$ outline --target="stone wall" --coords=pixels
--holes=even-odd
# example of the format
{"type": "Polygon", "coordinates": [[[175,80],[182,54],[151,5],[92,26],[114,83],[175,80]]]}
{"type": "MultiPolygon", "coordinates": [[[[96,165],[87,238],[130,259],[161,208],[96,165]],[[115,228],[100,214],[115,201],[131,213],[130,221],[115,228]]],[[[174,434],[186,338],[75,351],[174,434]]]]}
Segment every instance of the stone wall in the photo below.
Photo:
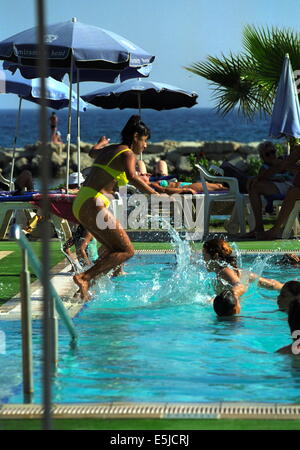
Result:
{"type": "MultiPolygon", "coordinates": [[[[153,171],[156,160],[165,159],[169,167],[169,172],[177,172],[185,174],[189,174],[192,168],[189,162],[188,155],[194,153],[200,157],[204,156],[209,160],[223,161],[232,159],[236,157],[240,157],[246,160],[250,156],[258,156],[256,148],[259,142],[244,143],[229,141],[221,141],[209,142],[201,141],[197,142],[183,141],[167,141],[148,144],[147,148],[143,155],[143,159],[149,172],[153,171]]],[[[29,145],[24,148],[18,148],[16,152],[15,174],[17,175],[24,166],[29,166],[34,176],[38,176],[41,159],[40,146],[38,142],[35,144],[29,145]]],[[[65,145],[61,147],[60,144],[47,143],[51,151],[51,176],[56,177],[65,175],[67,154],[65,145]]],[[[3,174],[8,175],[10,171],[13,149],[0,148],[0,168],[3,174]]],[[[93,144],[81,142],[81,169],[91,166],[94,160],[87,155],[93,144]]],[[[77,171],[77,146],[71,143],[70,168],[71,171],[77,171]]]]}

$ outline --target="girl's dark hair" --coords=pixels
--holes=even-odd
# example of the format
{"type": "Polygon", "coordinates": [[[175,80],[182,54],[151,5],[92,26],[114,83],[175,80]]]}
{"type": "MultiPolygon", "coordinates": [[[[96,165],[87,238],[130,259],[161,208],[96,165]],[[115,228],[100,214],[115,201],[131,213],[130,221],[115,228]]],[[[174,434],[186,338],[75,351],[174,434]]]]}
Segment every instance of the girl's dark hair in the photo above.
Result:
{"type": "Polygon", "coordinates": [[[234,314],[233,310],[235,306],[235,301],[232,292],[227,290],[222,292],[214,298],[213,305],[214,310],[218,316],[230,316],[234,314]]]}
{"type": "Polygon", "coordinates": [[[295,296],[300,296],[300,282],[295,280],[293,280],[286,282],[284,285],[284,287],[288,289],[290,293],[294,295],[295,296]]]}
{"type": "Polygon", "coordinates": [[[217,257],[222,260],[226,262],[235,268],[238,268],[236,256],[233,255],[233,250],[227,241],[226,241],[222,239],[215,238],[207,241],[203,244],[203,249],[205,249],[208,254],[213,258],[217,257]]]}
{"type": "Polygon", "coordinates": [[[146,136],[150,139],[150,130],[141,119],[139,115],[132,115],[126,124],[121,132],[122,143],[127,144],[125,145],[131,146],[133,140],[133,136],[136,132],[139,136],[146,136]]]}
{"type": "Polygon", "coordinates": [[[300,299],[298,298],[294,300],[289,304],[288,315],[288,321],[291,333],[296,330],[300,330],[300,299]]]}

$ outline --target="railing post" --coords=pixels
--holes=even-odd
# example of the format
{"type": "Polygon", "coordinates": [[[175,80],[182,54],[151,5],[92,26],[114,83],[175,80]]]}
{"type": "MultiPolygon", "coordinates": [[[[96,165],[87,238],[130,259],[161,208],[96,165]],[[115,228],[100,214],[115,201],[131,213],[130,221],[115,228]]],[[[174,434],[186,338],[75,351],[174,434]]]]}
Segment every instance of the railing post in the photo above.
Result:
{"type": "Polygon", "coordinates": [[[50,314],[51,332],[51,338],[50,336],[51,344],[51,358],[54,369],[57,366],[58,362],[58,321],[57,314],[55,308],[55,303],[53,298],[51,298],[50,308],[51,308],[50,314]]]}
{"type": "Polygon", "coordinates": [[[22,249],[22,270],[20,279],[21,281],[21,305],[22,339],[22,352],[23,374],[23,391],[24,403],[31,403],[32,399],[32,394],[34,390],[33,384],[32,363],[32,334],[31,311],[30,286],[30,274],[28,268],[28,255],[26,249],[22,249]]]}

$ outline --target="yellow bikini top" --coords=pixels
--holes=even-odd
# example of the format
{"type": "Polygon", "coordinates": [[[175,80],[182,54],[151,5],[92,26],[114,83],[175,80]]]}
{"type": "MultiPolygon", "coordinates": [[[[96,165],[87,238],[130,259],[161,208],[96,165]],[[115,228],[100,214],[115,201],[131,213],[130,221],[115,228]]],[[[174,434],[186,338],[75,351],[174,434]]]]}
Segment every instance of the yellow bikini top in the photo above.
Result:
{"type": "Polygon", "coordinates": [[[121,171],[113,169],[114,168],[109,167],[112,161],[123,152],[132,151],[128,148],[120,151],[116,154],[113,157],[106,165],[98,164],[96,163],[91,166],[94,167],[99,167],[109,174],[114,178],[118,185],[119,186],[123,186],[129,183],[125,171],[121,171]]]}

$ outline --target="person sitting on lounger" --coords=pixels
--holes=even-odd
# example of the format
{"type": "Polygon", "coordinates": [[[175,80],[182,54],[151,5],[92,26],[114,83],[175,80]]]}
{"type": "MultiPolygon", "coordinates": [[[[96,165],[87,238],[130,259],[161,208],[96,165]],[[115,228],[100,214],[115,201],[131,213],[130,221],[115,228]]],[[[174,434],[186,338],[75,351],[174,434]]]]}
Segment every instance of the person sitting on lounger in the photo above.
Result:
{"type": "Polygon", "coordinates": [[[292,153],[286,160],[282,162],[282,169],[292,171],[295,175],[292,187],[288,190],[287,194],[282,203],[281,208],[276,221],[273,227],[267,231],[258,233],[257,236],[260,239],[268,240],[272,240],[277,238],[281,238],[284,227],[288,219],[290,214],[294,207],[296,201],[300,200],[300,145],[296,145],[292,153]]]}
{"type": "Polygon", "coordinates": [[[276,153],[276,149],[273,143],[269,141],[260,143],[258,147],[259,154],[263,162],[263,164],[257,176],[249,180],[248,187],[249,197],[255,220],[255,225],[254,229],[244,235],[244,237],[257,237],[257,233],[264,232],[263,218],[262,203],[261,196],[273,197],[279,199],[284,199],[292,185],[293,187],[292,181],[294,176],[283,167],[283,160],[277,157],[276,153]]]}

